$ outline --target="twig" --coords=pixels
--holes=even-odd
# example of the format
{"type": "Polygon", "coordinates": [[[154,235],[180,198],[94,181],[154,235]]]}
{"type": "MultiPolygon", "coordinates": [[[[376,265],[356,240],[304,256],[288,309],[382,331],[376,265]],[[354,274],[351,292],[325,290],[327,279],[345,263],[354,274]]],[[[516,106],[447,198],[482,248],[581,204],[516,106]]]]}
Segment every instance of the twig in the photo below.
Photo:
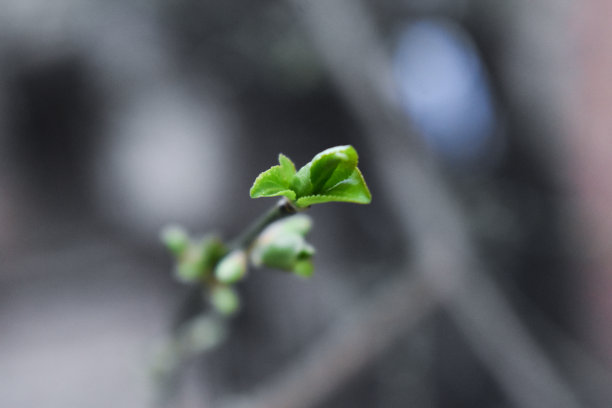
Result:
{"type": "MultiPolygon", "coordinates": [[[[225,336],[227,316],[215,312],[205,310],[203,289],[209,283],[206,281],[189,289],[178,309],[172,325],[170,337],[164,345],[155,363],[156,394],[154,397],[156,406],[163,407],[170,406],[176,394],[179,373],[186,360],[211,349],[217,346],[225,336]],[[205,331],[223,333],[218,335],[203,333],[210,338],[197,339],[202,336],[202,328],[205,331]]],[[[276,221],[294,214],[298,211],[290,201],[283,197],[277,204],[246,228],[242,234],[232,241],[229,246],[231,249],[248,248],[261,232],[269,225],[276,221]]]]}
{"type": "MultiPolygon", "coordinates": [[[[230,249],[248,248],[256,237],[270,224],[281,219],[295,214],[297,210],[288,199],[283,198],[277,202],[277,204],[258,218],[250,225],[236,238],[229,245],[230,249]]],[[[198,285],[193,287],[186,295],[182,303],[179,307],[175,318],[172,325],[174,334],[183,323],[194,315],[194,311],[198,311],[202,306],[202,287],[198,285]]]]}
{"type": "Polygon", "coordinates": [[[283,198],[278,201],[278,203],[266,213],[256,220],[238,237],[230,244],[231,249],[240,248],[247,248],[258,235],[270,224],[285,217],[296,214],[298,210],[288,199],[283,198]]]}

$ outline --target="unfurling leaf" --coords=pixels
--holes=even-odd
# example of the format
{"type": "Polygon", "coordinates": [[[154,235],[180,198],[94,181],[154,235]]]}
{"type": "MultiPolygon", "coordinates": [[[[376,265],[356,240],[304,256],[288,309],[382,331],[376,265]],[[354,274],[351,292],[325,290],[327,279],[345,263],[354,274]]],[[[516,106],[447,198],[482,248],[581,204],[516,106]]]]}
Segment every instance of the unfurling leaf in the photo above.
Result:
{"type": "Polygon", "coordinates": [[[213,268],[219,260],[227,251],[222,241],[218,238],[214,236],[206,236],[200,239],[196,240],[191,239],[185,230],[178,226],[170,226],[163,229],[161,235],[161,239],[176,257],[177,261],[175,269],[175,273],[178,280],[187,283],[192,283],[204,280],[211,274],[213,268]]]}
{"type": "Polygon", "coordinates": [[[268,170],[260,174],[255,181],[250,191],[251,198],[279,196],[285,196],[292,201],[296,199],[295,192],[290,189],[291,182],[296,172],[295,167],[289,158],[281,154],[279,156],[279,161],[280,165],[274,166],[268,170]]]}
{"type": "Polygon", "coordinates": [[[356,168],[351,175],[338,183],[318,194],[302,197],[297,200],[298,207],[307,207],[314,204],[336,201],[341,202],[349,202],[361,204],[367,204],[371,202],[371,196],[359,169],[356,168]]]}
{"type": "Polygon", "coordinates": [[[328,149],[318,154],[312,159],[310,169],[310,177],[314,193],[324,193],[337,184],[348,178],[357,167],[358,157],[356,150],[351,146],[340,146],[328,149]]]}
{"type": "Polygon", "coordinates": [[[308,163],[296,172],[295,167],[289,158],[283,155],[279,155],[279,165],[273,167],[259,175],[252,186],[250,194],[252,198],[280,196],[285,196],[301,209],[314,204],[336,201],[366,204],[371,201],[371,195],[361,173],[357,167],[358,156],[356,151],[351,145],[329,148],[318,154],[308,163]]]}

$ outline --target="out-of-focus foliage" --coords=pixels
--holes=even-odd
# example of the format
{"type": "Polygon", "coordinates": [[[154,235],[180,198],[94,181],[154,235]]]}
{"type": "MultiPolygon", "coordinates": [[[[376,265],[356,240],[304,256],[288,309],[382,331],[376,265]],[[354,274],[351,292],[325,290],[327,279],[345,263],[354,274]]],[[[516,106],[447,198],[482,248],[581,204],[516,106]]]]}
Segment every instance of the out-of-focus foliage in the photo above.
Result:
{"type": "Polygon", "coordinates": [[[275,222],[265,229],[255,241],[251,253],[251,260],[254,265],[259,267],[264,266],[293,272],[302,277],[309,277],[313,271],[313,267],[311,259],[315,251],[313,247],[305,241],[305,235],[310,231],[312,224],[311,218],[303,214],[299,214],[284,220],[275,222]]]}

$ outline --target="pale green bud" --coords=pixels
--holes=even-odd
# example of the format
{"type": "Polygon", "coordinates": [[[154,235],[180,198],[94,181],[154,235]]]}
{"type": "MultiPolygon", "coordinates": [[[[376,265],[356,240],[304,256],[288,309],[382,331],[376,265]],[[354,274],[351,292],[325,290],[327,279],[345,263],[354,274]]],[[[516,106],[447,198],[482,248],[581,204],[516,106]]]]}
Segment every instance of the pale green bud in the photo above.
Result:
{"type": "Polygon", "coordinates": [[[313,275],[314,269],[314,267],[311,260],[309,259],[305,259],[303,260],[298,261],[294,264],[293,271],[294,273],[299,276],[305,278],[309,278],[313,275]]]}
{"type": "Polygon", "coordinates": [[[291,270],[304,244],[303,238],[297,234],[287,233],[284,234],[280,233],[271,242],[263,242],[256,243],[251,252],[251,260],[257,267],[264,266],[286,270],[291,270]]]}
{"type": "Polygon", "coordinates": [[[217,265],[215,269],[215,276],[220,282],[229,284],[234,283],[242,279],[246,275],[247,269],[247,253],[243,250],[234,250],[224,257],[217,265]]]}
{"type": "Polygon", "coordinates": [[[175,225],[170,225],[163,228],[160,234],[160,238],[167,248],[175,254],[175,256],[181,256],[185,251],[189,245],[189,237],[187,233],[181,226],[175,225]]]}
{"type": "Polygon", "coordinates": [[[254,243],[250,254],[252,263],[259,267],[264,266],[289,271],[293,271],[301,276],[312,275],[312,264],[308,261],[314,253],[314,248],[305,241],[304,236],[311,228],[311,222],[310,217],[303,215],[298,215],[277,222],[271,225],[261,233],[254,243]],[[309,263],[301,263],[307,261],[309,263]]]}
{"type": "Polygon", "coordinates": [[[240,299],[238,295],[234,289],[230,287],[224,286],[219,285],[214,287],[211,292],[210,300],[215,309],[220,313],[227,316],[236,314],[240,308],[240,299]]]}

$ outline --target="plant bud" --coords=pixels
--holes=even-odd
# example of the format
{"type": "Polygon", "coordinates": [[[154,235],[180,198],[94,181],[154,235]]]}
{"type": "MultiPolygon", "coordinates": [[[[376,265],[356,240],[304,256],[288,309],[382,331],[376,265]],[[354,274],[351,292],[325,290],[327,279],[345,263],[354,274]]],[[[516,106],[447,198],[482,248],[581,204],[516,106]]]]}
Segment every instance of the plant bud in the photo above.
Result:
{"type": "Polygon", "coordinates": [[[296,270],[303,272],[301,276],[312,275],[312,264],[310,263],[297,266],[302,261],[309,261],[314,253],[314,248],[305,241],[304,236],[310,229],[312,225],[310,217],[303,215],[296,215],[285,219],[281,220],[274,223],[264,230],[256,240],[253,245],[250,255],[251,262],[258,267],[262,266],[289,271],[293,271],[299,274],[296,270]]]}
{"type": "Polygon", "coordinates": [[[202,278],[203,274],[203,271],[196,260],[195,260],[188,257],[182,260],[177,264],[175,272],[175,277],[180,281],[184,283],[189,283],[194,282],[202,278]]]}
{"type": "Polygon", "coordinates": [[[237,282],[245,276],[247,271],[247,256],[245,250],[235,250],[231,252],[220,261],[215,269],[215,276],[220,282],[228,284],[237,282]]]}
{"type": "Polygon", "coordinates": [[[174,253],[177,257],[182,255],[185,251],[189,245],[189,238],[187,232],[181,227],[177,225],[170,225],[163,228],[160,234],[160,237],[162,241],[170,251],[174,253]]]}
{"type": "Polygon", "coordinates": [[[214,287],[211,293],[210,300],[214,308],[220,313],[224,315],[229,316],[234,315],[240,308],[240,299],[238,295],[234,289],[230,287],[226,286],[219,285],[214,287]]]}
{"type": "Polygon", "coordinates": [[[304,214],[298,214],[285,219],[278,222],[278,225],[272,224],[271,228],[277,227],[287,232],[293,232],[302,236],[306,235],[312,227],[312,221],[310,217],[304,214]]]}

